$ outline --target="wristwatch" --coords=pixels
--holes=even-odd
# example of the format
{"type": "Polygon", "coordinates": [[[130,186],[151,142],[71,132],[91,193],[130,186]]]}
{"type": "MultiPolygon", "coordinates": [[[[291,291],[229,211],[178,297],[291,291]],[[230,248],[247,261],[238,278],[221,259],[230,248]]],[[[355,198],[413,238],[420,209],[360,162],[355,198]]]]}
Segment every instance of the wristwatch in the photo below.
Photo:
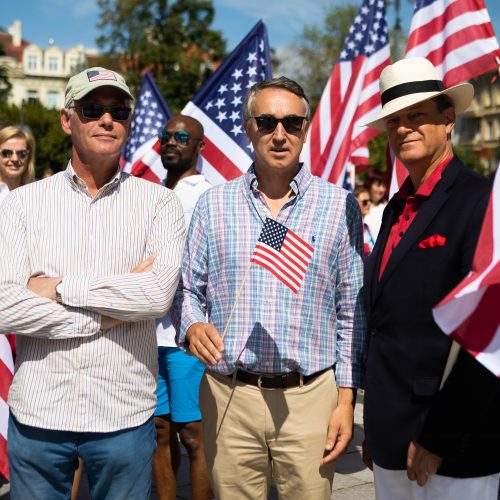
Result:
{"type": "Polygon", "coordinates": [[[62,304],[62,297],[61,293],[62,289],[62,280],[56,285],[55,289],[56,295],[56,300],[57,302],[62,304]]]}

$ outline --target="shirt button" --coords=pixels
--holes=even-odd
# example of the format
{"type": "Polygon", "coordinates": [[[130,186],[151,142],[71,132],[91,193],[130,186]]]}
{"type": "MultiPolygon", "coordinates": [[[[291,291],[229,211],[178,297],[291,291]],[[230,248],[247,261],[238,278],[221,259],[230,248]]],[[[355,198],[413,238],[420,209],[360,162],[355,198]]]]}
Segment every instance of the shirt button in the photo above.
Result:
{"type": "Polygon", "coordinates": [[[409,215],[405,215],[405,220],[409,220],[410,218],[410,216],[409,215]]]}
{"type": "Polygon", "coordinates": [[[404,236],[404,232],[401,231],[399,234],[400,237],[403,237],[404,236]]]}

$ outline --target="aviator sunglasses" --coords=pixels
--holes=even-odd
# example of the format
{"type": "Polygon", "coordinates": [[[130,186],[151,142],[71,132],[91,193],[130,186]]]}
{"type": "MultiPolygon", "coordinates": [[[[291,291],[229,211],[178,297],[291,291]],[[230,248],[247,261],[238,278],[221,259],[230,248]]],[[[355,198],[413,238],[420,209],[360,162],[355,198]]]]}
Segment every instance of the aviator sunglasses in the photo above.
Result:
{"type": "Polygon", "coordinates": [[[159,137],[161,144],[165,144],[169,142],[172,137],[173,137],[175,141],[179,144],[186,145],[190,142],[191,139],[196,140],[201,140],[192,138],[188,132],[184,131],[177,131],[173,133],[163,130],[159,133],[159,137]]]}
{"type": "Polygon", "coordinates": [[[22,160],[26,159],[29,155],[29,151],[25,149],[19,150],[14,151],[10,149],[2,149],[0,152],[1,156],[6,159],[10,159],[13,155],[15,152],[17,156],[17,158],[22,160]]]}
{"type": "Polygon", "coordinates": [[[91,120],[98,120],[105,112],[109,113],[114,121],[123,121],[127,120],[131,112],[131,108],[126,106],[105,106],[98,104],[84,104],[78,105],[71,106],[71,108],[80,109],[84,118],[91,120]]]}
{"type": "Polygon", "coordinates": [[[270,133],[274,131],[279,123],[281,123],[287,133],[297,133],[301,131],[303,126],[304,121],[307,117],[292,115],[286,116],[282,118],[277,118],[271,115],[260,115],[262,116],[251,117],[256,120],[257,127],[260,132],[266,133],[270,133]]]}

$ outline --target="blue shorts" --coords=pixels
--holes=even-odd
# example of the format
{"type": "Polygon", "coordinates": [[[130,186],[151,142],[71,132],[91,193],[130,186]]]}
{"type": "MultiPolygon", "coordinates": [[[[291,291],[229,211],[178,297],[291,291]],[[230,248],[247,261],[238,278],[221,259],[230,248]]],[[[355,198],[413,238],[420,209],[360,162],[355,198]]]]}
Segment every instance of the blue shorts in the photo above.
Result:
{"type": "Polygon", "coordinates": [[[172,421],[180,423],[197,421],[201,420],[201,413],[199,407],[199,389],[200,381],[205,369],[204,365],[194,356],[186,354],[182,349],[175,347],[158,346],[159,371],[157,393],[157,406],[154,416],[171,414],[172,421]]]}

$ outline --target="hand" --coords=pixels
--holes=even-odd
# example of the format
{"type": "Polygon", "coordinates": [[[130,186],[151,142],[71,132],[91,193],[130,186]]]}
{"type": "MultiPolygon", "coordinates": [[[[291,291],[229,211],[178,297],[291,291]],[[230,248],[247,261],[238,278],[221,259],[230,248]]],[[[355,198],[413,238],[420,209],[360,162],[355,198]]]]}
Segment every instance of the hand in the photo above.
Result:
{"type": "Polygon", "coordinates": [[[221,336],[215,327],[208,323],[198,322],[191,325],[186,332],[186,338],[189,343],[189,349],[193,355],[194,355],[206,365],[215,365],[222,357],[222,353],[224,350],[224,345],[221,336]]]}
{"type": "Polygon", "coordinates": [[[428,479],[428,475],[436,473],[442,462],[442,458],[427,450],[415,442],[411,441],[407,453],[407,475],[409,479],[413,481],[416,480],[419,486],[424,486],[428,479]]]}
{"type": "Polygon", "coordinates": [[[362,444],[362,459],[364,464],[371,470],[373,470],[373,461],[368,449],[366,442],[366,440],[364,440],[362,444]]]}
{"type": "Polygon", "coordinates": [[[339,388],[339,403],[332,413],[330,417],[328,428],[324,454],[321,465],[327,464],[339,458],[346,450],[353,434],[354,409],[353,402],[353,390],[346,388],[339,388]],[[342,392],[349,391],[351,395],[346,401],[343,401],[342,392]]]}
{"type": "Polygon", "coordinates": [[[156,255],[155,257],[154,255],[149,257],[140,263],[135,267],[132,269],[132,273],[139,273],[151,271],[156,255]]]}
{"type": "Polygon", "coordinates": [[[44,276],[34,276],[29,279],[27,287],[29,290],[37,295],[47,298],[51,300],[56,300],[56,286],[61,282],[62,278],[60,277],[51,278],[44,276]]]}

